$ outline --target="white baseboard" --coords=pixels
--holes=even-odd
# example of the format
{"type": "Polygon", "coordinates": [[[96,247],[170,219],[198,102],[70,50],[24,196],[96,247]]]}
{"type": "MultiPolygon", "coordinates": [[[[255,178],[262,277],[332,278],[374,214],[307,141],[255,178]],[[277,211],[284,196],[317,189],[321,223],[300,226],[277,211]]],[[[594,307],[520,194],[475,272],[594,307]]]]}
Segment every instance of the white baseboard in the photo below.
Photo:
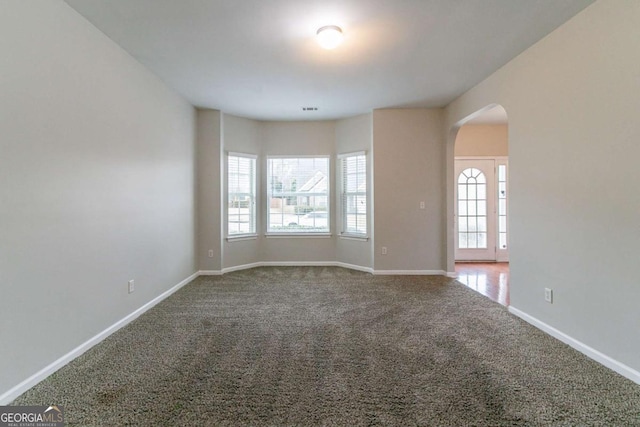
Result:
{"type": "Polygon", "coordinates": [[[310,267],[317,266],[323,267],[328,266],[337,266],[337,263],[332,261],[290,261],[286,262],[280,261],[264,261],[259,263],[261,267],[262,266],[272,266],[276,267],[291,266],[310,267]]]}
{"type": "Polygon", "coordinates": [[[454,271],[455,272],[446,272],[446,277],[452,278],[456,278],[458,277],[458,273],[454,271]]]}
{"type": "Polygon", "coordinates": [[[274,267],[297,266],[332,266],[345,268],[370,273],[376,275],[441,275],[449,277],[457,277],[455,272],[448,273],[443,270],[375,270],[369,267],[361,266],[347,263],[332,261],[263,261],[253,263],[224,268],[220,271],[201,271],[199,275],[216,275],[225,274],[230,272],[249,269],[259,267],[266,267],[270,266],[274,267]]]}
{"type": "Polygon", "coordinates": [[[445,270],[374,270],[373,273],[375,275],[445,275],[445,270]]]}
{"type": "Polygon", "coordinates": [[[253,263],[235,266],[223,268],[221,271],[221,274],[231,273],[229,272],[244,270],[259,267],[263,265],[261,262],[255,262],[257,263],[253,263]]]}
{"type": "Polygon", "coordinates": [[[590,358],[638,384],[640,384],[640,372],[598,351],[534,317],[510,305],[508,309],[511,313],[521,318],[532,325],[570,346],[590,358]]]}
{"type": "MultiPolygon", "coordinates": [[[[290,262],[270,261],[265,261],[263,262],[259,262],[223,268],[218,274],[225,274],[230,272],[244,270],[259,267],[271,266],[274,267],[297,266],[332,266],[346,268],[371,273],[374,271],[370,268],[346,263],[329,261],[294,261],[290,262]]],[[[207,275],[206,273],[201,275],[207,275]]]]}
{"type": "Polygon", "coordinates": [[[201,270],[196,274],[199,276],[212,276],[221,275],[224,273],[220,270],[201,270]]]}
{"type": "Polygon", "coordinates": [[[125,326],[194,279],[198,277],[199,273],[194,273],[179,283],[104,330],[47,366],[0,395],[0,405],[6,405],[62,367],[81,355],[94,346],[121,328],[125,326]]]}
{"type": "Polygon", "coordinates": [[[333,264],[335,265],[335,266],[364,272],[368,273],[373,274],[373,269],[369,267],[360,266],[352,264],[340,262],[337,262],[333,264]]]}

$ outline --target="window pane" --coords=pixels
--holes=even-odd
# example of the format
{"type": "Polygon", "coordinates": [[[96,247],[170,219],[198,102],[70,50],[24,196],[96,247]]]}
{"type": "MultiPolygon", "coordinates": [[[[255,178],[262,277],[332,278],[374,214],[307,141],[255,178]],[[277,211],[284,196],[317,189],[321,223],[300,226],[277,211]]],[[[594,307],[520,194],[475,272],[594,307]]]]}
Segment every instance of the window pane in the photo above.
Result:
{"type": "Polygon", "coordinates": [[[502,182],[506,181],[506,166],[504,165],[498,165],[498,180],[502,182]]]}
{"type": "Polygon", "coordinates": [[[507,247],[507,240],[506,233],[499,233],[499,245],[501,249],[506,249],[507,247]]]}
{"type": "Polygon", "coordinates": [[[474,184],[469,184],[468,187],[468,194],[467,199],[471,200],[475,200],[477,197],[476,185],[474,184]]]}
{"type": "Polygon", "coordinates": [[[458,199],[461,200],[466,200],[467,198],[467,189],[466,184],[462,185],[458,185],[458,199]]]}
{"type": "Polygon", "coordinates": [[[268,232],[329,232],[329,159],[325,157],[305,158],[269,158],[267,162],[268,207],[269,211],[268,220],[268,232]]]}
{"type": "Polygon", "coordinates": [[[227,229],[229,235],[245,233],[256,233],[255,206],[256,172],[255,174],[256,160],[252,157],[246,157],[239,155],[229,155],[227,161],[227,197],[228,201],[227,214],[227,229]]]}
{"type": "Polygon", "coordinates": [[[467,234],[468,242],[468,248],[477,248],[477,234],[475,233],[469,233],[467,234]]]}
{"type": "Polygon", "coordinates": [[[499,231],[506,231],[506,217],[504,216],[500,216],[499,219],[499,231]]]}
{"type": "Polygon", "coordinates": [[[498,205],[498,211],[499,215],[506,215],[506,199],[500,199],[498,205]]]}
{"type": "Polygon", "coordinates": [[[478,201],[477,204],[477,215],[481,216],[485,216],[487,215],[486,210],[486,201],[478,201]]]}
{"type": "MultiPolygon", "coordinates": [[[[361,154],[342,157],[340,160],[341,180],[340,186],[341,196],[341,203],[342,233],[367,235],[367,205],[366,200],[367,196],[366,179],[366,156],[361,154]]],[[[318,218],[318,224],[322,224],[322,220],[318,218]]]]}
{"type": "Polygon", "coordinates": [[[479,248],[486,249],[487,247],[487,234],[485,233],[478,233],[477,242],[477,247],[479,248]]]}
{"type": "Polygon", "coordinates": [[[467,233],[459,233],[459,243],[458,247],[464,249],[468,248],[467,239],[467,233]]]}
{"type": "Polygon", "coordinates": [[[477,202],[473,201],[469,201],[471,202],[468,202],[468,215],[473,216],[477,215],[477,202]]]}
{"type": "Polygon", "coordinates": [[[478,217],[477,220],[478,231],[482,232],[486,232],[487,230],[487,218],[485,217],[478,217]]]}
{"type": "Polygon", "coordinates": [[[477,188],[477,199],[480,200],[485,200],[486,198],[486,185],[478,185],[477,188]]]}
{"type": "Polygon", "coordinates": [[[461,232],[465,232],[468,230],[467,227],[467,217],[462,216],[464,217],[458,217],[458,231],[461,232]]]}
{"type": "Polygon", "coordinates": [[[463,215],[463,216],[468,214],[467,207],[467,202],[465,201],[459,201],[458,204],[458,215],[463,215]]]}
{"type": "Polygon", "coordinates": [[[366,199],[366,195],[362,195],[360,196],[355,196],[354,199],[354,204],[353,209],[350,209],[350,211],[354,211],[364,216],[366,215],[367,210],[366,199]]]}
{"type": "MultiPolygon", "coordinates": [[[[280,213],[270,213],[269,218],[269,222],[271,227],[281,227],[283,226],[284,218],[282,214],[280,213]]],[[[278,200],[280,199],[275,199],[278,200]]]]}

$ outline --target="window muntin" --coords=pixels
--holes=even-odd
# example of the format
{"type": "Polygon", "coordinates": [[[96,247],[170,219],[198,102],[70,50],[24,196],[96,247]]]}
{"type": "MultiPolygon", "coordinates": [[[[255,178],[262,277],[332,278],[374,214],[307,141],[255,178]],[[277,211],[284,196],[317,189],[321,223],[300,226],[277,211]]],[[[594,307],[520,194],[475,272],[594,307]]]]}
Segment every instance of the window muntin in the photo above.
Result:
{"type": "Polygon", "coordinates": [[[267,233],[326,233],[330,231],[329,205],[330,173],[328,156],[321,157],[267,157],[267,233]]]}
{"type": "Polygon", "coordinates": [[[227,176],[228,198],[227,216],[228,232],[228,236],[238,236],[256,233],[256,156],[234,153],[229,153],[227,164],[227,176]]]}
{"type": "Polygon", "coordinates": [[[367,194],[366,153],[353,153],[343,155],[339,157],[340,161],[339,165],[341,177],[340,190],[340,202],[342,225],[342,234],[359,236],[363,237],[367,235],[367,194]]]}

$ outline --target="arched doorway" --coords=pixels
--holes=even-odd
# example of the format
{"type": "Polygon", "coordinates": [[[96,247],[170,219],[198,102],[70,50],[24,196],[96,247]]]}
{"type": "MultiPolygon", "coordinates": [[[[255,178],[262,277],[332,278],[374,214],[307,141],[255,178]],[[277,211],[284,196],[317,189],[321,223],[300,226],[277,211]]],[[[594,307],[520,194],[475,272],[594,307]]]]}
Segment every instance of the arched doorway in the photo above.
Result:
{"type": "Polygon", "coordinates": [[[509,305],[508,288],[508,256],[509,252],[508,209],[508,127],[506,111],[500,105],[491,105],[462,120],[454,126],[453,173],[447,178],[452,180],[453,193],[452,204],[449,211],[452,216],[452,235],[448,240],[453,246],[453,251],[449,251],[449,265],[453,264],[459,281],[487,296],[505,305],[509,305]]]}

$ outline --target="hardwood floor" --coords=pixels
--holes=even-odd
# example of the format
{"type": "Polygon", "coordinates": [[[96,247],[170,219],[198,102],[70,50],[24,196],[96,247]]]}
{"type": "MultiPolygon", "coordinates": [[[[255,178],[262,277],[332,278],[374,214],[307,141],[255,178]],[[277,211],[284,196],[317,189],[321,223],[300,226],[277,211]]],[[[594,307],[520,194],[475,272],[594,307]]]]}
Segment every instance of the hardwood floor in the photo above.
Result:
{"type": "Polygon", "coordinates": [[[510,302],[509,297],[509,263],[473,263],[465,262],[455,264],[455,268],[457,275],[457,280],[474,290],[505,306],[509,306],[510,302]]]}

